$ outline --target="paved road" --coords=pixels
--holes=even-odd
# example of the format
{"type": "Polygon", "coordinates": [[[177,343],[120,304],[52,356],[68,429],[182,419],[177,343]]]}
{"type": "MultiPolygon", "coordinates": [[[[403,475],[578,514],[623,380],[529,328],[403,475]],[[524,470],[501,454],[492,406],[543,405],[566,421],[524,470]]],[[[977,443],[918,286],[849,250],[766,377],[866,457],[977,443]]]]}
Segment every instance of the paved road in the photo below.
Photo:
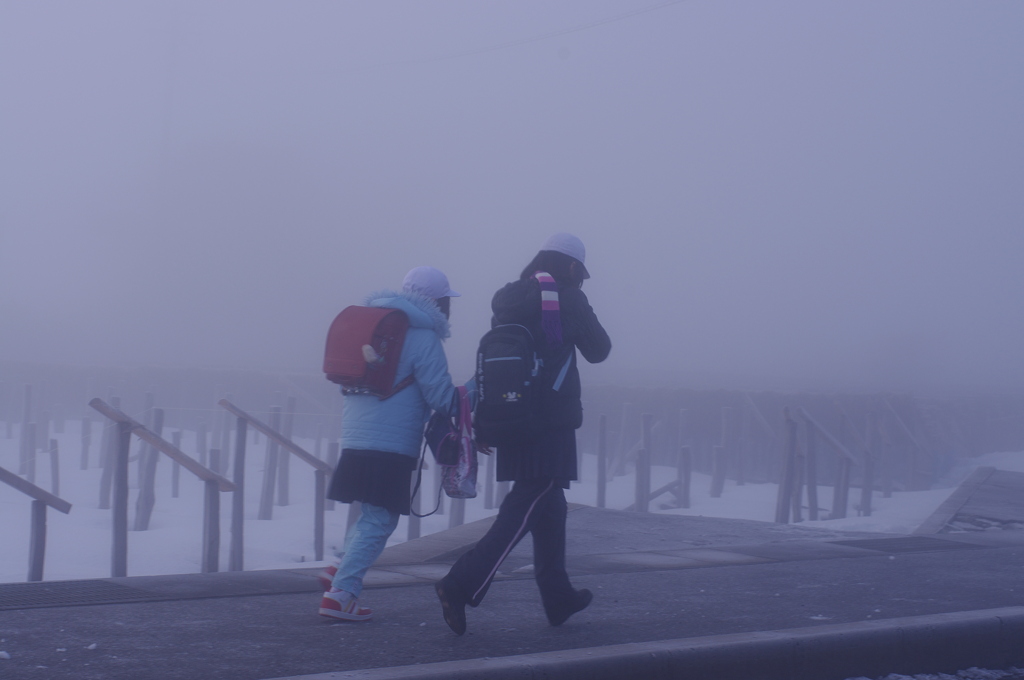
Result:
{"type": "Polygon", "coordinates": [[[376,611],[374,621],[359,624],[332,623],[316,614],[319,597],[312,570],[296,570],[0,585],[0,649],[12,658],[0,661],[0,676],[3,680],[120,678],[249,680],[573,650],[618,649],[615,645],[814,627],[823,631],[901,618],[1024,606],[1024,531],[910,537],[843,533],[756,522],[657,515],[577,508],[569,514],[569,564],[575,585],[595,591],[593,605],[557,629],[547,625],[530,572],[530,543],[527,539],[510,557],[481,607],[468,611],[468,634],[457,638],[444,624],[431,586],[458,554],[484,530],[488,520],[391,548],[368,578],[363,600],[376,611]]]}

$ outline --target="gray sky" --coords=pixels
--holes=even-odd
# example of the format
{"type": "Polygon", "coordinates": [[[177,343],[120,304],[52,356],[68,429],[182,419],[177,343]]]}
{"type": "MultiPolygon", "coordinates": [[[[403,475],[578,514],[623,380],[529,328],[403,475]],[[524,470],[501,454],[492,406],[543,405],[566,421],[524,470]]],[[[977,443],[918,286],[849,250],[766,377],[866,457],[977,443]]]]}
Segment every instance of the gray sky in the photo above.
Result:
{"type": "Polygon", "coordinates": [[[398,286],[406,269],[425,263],[441,267],[464,296],[453,305],[454,336],[447,346],[454,377],[467,378],[495,289],[515,277],[551,231],[570,230],[586,241],[591,279],[584,288],[614,341],[609,361],[585,371],[586,380],[768,388],[893,389],[1020,388],[1024,383],[1024,315],[1020,302],[1024,240],[1024,2],[685,1],[657,7],[658,1],[590,0],[491,2],[4,2],[0,9],[0,359],[76,364],[222,366],[318,371],[327,326],[337,311],[375,289],[398,286]]]}

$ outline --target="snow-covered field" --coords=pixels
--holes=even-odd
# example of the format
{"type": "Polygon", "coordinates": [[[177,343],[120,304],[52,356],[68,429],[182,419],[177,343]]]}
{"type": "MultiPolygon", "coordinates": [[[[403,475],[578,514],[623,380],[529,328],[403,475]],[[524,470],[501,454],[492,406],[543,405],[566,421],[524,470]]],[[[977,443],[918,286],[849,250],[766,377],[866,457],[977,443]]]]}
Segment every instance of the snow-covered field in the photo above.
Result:
{"type": "MultiPolygon", "coordinates": [[[[59,580],[110,576],[111,511],[98,509],[101,470],[96,466],[99,435],[94,426],[90,468],[80,471],[80,434],[77,423],[69,422],[65,434],[52,435],[60,441],[60,496],[74,505],[69,516],[49,509],[44,580],[59,580]]],[[[296,458],[291,461],[289,506],[275,506],[273,520],[256,520],[266,440],[262,436],[258,444],[248,446],[244,568],[251,570],[310,566],[314,557],[313,538],[313,470],[296,458]]],[[[157,499],[149,531],[129,532],[128,575],[147,575],[198,572],[200,568],[203,483],[182,469],[179,498],[171,498],[171,460],[161,455],[157,475],[157,499]]],[[[1024,452],[990,454],[967,462],[947,476],[942,488],[918,492],[896,492],[888,500],[876,494],[872,516],[802,523],[835,529],[900,533],[910,532],[926,519],[972,469],[980,465],[1024,472],[1024,452]]],[[[720,499],[709,497],[710,480],[706,475],[693,474],[691,509],[662,508],[668,497],[654,500],[651,510],[665,513],[767,521],[773,520],[777,488],[775,484],[747,484],[740,487],[729,481],[720,499]]],[[[0,582],[25,581],[28,568],[30,498],[0,482],[0,582]]],[[[596,456],[584,453],[582,481],[574,484],[567,495],[571,503],[596,504],[596,456]]],[[[634,482],[632,474],[612,479],[607,491],[607,508],[624,508],[633,502],[634,482]]],[[[348,506],[338,505],[326,515],[327,556],[343,540],[348,506]]],[[[16,473],[18,468],[18,427],[9,439],[0,436],[0,466],[16,473]]],[[[222,496],[221,569],[226,568],[230,522],[230,496],[222,496]]],[[[482,483],[480,496],[466,504],[466,522],[480,519],[497,511],[484,509],[482,483]]],[[[449,528],[448,514],[422,519],[423,535],[449,528]]],[[[36,483],[49,490],[50,473],[48,455],[38,455],[36,483]]],[[[657,488],[674,477],[673,469],[655,467],[651,487],[657,488]]],[[[403,518],[389,545],[407,540],[407,518],[403,518]]],[[[831,507],[830,487],[819,488],[820,506],[831,507]]],[[[129,527],[133,521],[137,490],[133,484],[129,505],[129,527]]],[[[185,432],[183,450],[193,452],[194,433],[185,432]]],[[[424,473],[425,483],[435,485],[433,470],[424,473]]],[[[312,451],[314,442],[298,439],[299,444],[312,451]]],[[[132,438],[133,456],[141,442],[132,438]]]]}

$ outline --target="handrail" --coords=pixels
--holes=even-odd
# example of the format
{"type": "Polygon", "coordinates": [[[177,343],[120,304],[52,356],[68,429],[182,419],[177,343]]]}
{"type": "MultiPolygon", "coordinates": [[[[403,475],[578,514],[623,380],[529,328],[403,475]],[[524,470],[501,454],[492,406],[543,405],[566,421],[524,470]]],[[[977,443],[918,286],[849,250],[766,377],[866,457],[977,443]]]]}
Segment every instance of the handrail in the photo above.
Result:
{"type": "Polygon", "coordinates": [[[842,405],[837,399],[832,399],[833,403],[838,409],[849,425],[849,429],[857,443],[867,456],[871,456],[871,448],[864,437],[862,437],[857,427],[853,425],[853,420],[842,405]]]}
{"type": "Polygon", "coordinates": [[[90,406],[111,420],[126,424],[131,428],[132,433],[164,453],[205,482],[211,481],[216,482],[220,491],[224,492],[236,490],[234,483],[209,469],[139,423],[119,410],[112,407],[99,398],[95,398],[88,402],[90,406]]]}
{"type": "Polygon", "coordinates": [[[772,440],[778,440],[779,436],[771,425],[770,425],[761,412],[759,408],[748,393],[744,393],[745,401],[751,408],[756,420],[767,433],[771,436],[772,440]]]}
{"type": "Polygon", "coordinates": [[[290,440],[252,416],[243,411],[226,399],[221,399],[218,404],[236,416],[249,422],[252,426],[314,468],[328,474],[333,472],[333,468],[329,463],[320,460],[290,440]]]}
{"type": "Polygon", "coordinates": [[[894,417],[897,423],[918,451],[922,451],[923,452],[927,450],[918,440],[888,399],[889,398],[883,398],[883,402],[894,417]]]}
{"type": "Polygon", "coordinates": [[[69,514],[72,504],[23,479],[19,476],[0,466],[0,481],[31,497],[35,500],[40,501],[51,507],[65,514],[69,514]]]}
{"type": "Polygon", "coordinates": [[[807,423],[815,428],[828,442],[832,446],[852,463],[860,463],[859,458],[852,453],[841,443],[837,440],[815,420],[811,416],[802,406],[799,410],[800,417],[807,423]]]}

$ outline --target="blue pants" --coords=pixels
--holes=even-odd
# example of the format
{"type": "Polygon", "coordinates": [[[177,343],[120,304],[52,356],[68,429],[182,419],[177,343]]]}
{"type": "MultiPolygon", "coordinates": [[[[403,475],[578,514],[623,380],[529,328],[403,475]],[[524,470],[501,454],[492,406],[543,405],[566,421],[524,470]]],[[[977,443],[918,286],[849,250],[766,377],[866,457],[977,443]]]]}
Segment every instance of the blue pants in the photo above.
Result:
{"type": "Polygon", "coordinates": [[[346,542],[343,559],[332,582],[333,587],[349,592],[358,597],[362,593],[363,579],[368,569],[379,557],[386,545],[387,541],[397,526],[400,515],[380,506],[362,503],[361,514],[346,542]]]}

